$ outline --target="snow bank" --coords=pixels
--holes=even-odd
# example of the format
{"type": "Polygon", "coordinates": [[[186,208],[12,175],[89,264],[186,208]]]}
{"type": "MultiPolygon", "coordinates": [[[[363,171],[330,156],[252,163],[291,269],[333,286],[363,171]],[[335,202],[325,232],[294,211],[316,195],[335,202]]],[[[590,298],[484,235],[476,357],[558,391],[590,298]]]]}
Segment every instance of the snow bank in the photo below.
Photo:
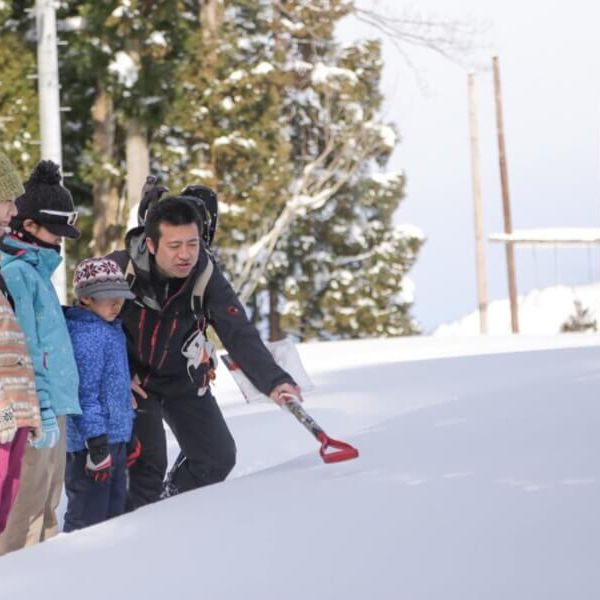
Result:
{"type": "Polygon", "coordinates": [[[568,335],[551,337],[423,338],[306,344],[299,349],[317,390],[306,397],[306,408],[327,431],[356,445],[362,453],[358,460],[327,466],[319,460],[314,439],[288,414],[270,404],[245,405],[225,371],[219,368],[217,393],[238,444],[240,460],[233,478],[222,484],[185,494],[89,529],[59,537],[41,545],[0,558],[1,595],[12,600],[29,599],[43,594],[63,600],[121,598],[165,599],[203,597],[218,600],[249,598],[304,600],[315,596],[338,599],[419,600],[594,599],[600,595],[600,532],[597,460],[600,451],[599,336],[568,335]],[[103,573],[92,583],[93,573],[103,573]]]}
{"type": "MultiPolygon", "coordinates": [[[[561,325],[567,321],[569,317],[575,314],[575,303],[580,302],[583,308],[589,310],[589,315],[600,323],[600,284],[574,287],[558,286],[533,291],[526,295],[518,298],[520,333],[535,335],[555,334],[560,332],[561,325]]],[[[507,334],[511,332],[510,309],[509,301],[504,299],[490,302],[488,309],[488,329],[490,334],[495,335],[507,334]]],[[[479,335],[479,314],[477,310],[458,321],[442,325],[435,330],[433,335],[437,336],[460,335],[479,335]]]]}

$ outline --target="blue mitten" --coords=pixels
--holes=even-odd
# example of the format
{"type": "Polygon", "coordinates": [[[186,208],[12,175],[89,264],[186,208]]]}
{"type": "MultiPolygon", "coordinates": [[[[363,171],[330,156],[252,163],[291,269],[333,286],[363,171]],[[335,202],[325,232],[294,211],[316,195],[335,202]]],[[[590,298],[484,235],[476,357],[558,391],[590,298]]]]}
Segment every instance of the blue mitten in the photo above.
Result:
{"type": "Polygon", "coordinates": [[[58,423],[54,411],[49,407],[41,410],[42,434],[38,440],[32,441],[31,445],[36,449],[51,448],[55,446],[58,442],[60,437],[60,433],[58,423]]]}

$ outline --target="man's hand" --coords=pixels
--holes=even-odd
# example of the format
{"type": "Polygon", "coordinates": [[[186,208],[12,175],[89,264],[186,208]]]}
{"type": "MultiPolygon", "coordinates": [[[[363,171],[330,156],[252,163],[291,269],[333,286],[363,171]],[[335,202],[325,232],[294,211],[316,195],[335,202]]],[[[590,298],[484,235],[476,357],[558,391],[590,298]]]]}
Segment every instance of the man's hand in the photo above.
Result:
{"type": "Polygon", "coordinates": [[[300,387],[289,383],[282,383],[277,386],[271,391],[270,395],[271,399],[279,405],[283,407],[288,400],[290,395],[302,402],[303,400],[300,387]]]}
{"type": "Polygon", "coordinates": [[[146,399],[149,397],[145,391],[141,386],[141,381],[138,375],[136,374],[132,377],[131,386],[132,391],[142,398],[146,399]]]}

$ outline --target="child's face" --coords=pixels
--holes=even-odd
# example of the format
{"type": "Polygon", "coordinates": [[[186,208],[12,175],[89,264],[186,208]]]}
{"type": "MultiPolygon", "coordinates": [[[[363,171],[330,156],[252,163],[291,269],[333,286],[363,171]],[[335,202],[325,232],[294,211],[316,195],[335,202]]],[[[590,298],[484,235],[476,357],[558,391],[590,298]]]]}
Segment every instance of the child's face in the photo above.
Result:
{"type": "Polygon", "coordinates": [[[81,297],[81,304],[86,308],[94,313],[106,321],[111,322],[117,318],[124,304],[124,299],[120,298],[96,299],[90,297],[81,297]]]}
{"type": "Polygon", "coordinates": [[[7,201],[0,201],[0,234],[6,229],[8,228],[11,218],[17,215],[17,209],[14,200],[9,200],[7,201]]]}
{"type": "Polygon", "coordinates": [[[61,245],[62,241],[62,237],[51,232],[43,226],[30,219],[26,219],[23,224],[24,229],[43,242],[57,246],[61,245]]]}

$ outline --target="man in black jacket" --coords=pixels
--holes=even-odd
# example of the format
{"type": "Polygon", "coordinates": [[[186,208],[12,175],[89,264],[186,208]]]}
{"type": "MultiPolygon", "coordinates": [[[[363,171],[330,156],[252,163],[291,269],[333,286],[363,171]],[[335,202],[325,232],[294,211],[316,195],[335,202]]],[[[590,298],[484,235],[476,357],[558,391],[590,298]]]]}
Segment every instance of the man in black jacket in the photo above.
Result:
{"type": "Polygon", "coordinates": [[[210,358],[206,353],[194,362],[181,353],[191,347],[205,353],[204,333],[208,323],[212,326],[227,350],[256,387],[279,404],[283,403],[282,393],[299,394],[299,390],[291,376],[277,365],[261,340],[256,328],[248,321],[244,309],[232,288],[202,244],[202,221],[192,199],[185,197],[171,197],[158,202],[148,213],[144,226],[131,230],[126,237],[126,250],[113,252],[110,256],[126,272],[136,299],[127,301],[121,314],[128,341],[128,353],[133,380],[132,386],[138,405],[135,432],[141,444],[141,455],[130,470],[129,508],[133,509],[156,500],[161,496],[167,465],[166,439],[162,421],[166,421],[176,437],[185,460],[179,461],[170,475],[169,492],[181,492],[224,480],[235,464],[235,444],[209,386],[210,358]],[[198,294],[198,283],[203,277],[205,290],[198,294]]]}

